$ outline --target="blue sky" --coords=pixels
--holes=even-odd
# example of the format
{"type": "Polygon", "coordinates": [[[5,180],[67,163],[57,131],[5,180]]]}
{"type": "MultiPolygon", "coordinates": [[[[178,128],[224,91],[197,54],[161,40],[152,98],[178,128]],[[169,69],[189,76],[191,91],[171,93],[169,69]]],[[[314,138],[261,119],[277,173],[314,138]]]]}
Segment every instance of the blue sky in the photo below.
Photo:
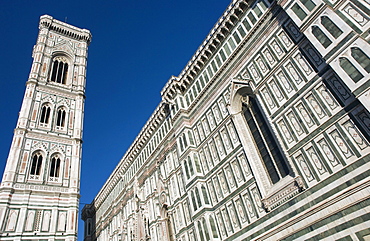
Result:
{"type": "MultiPolygon", "coordinates": [[[[78,27],[89,29],[93,36],[89,49],[87,77],[81,182],[81,205],[91,202],[160,101],[160,91],[171,75],[178,75],[185,66],[231,1],[225,0],[189,0],[129,1],[125,0],[101,1],[47,1],[43,0],[27,1],[10,1],[0,0],[1,5],[0,16],[0,62],[0,83],[2,88],[0,99],[1,120],[0,125],[0,172],[2,176],[21,104],[32,60],[31,55],[38,33],[38,22],[41,15],[47,14],[78,27]]],[[[83,230],[79,229],[79,240],[82,240],[83,230]]]]}

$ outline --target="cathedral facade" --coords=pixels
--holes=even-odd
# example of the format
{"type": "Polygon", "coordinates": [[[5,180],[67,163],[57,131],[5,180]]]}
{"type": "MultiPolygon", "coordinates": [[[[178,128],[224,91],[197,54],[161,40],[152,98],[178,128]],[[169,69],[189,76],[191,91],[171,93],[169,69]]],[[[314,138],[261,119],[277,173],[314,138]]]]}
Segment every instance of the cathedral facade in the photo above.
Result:
{"type": "Polygon", "coordinates": [[[370,113],[370,90],[369,1],[363,0],[233,0],[180,74],[169,79],[161,92],[162,100],[93,201],[84,207],[82,217],[85,222],[85,241],[151,240],[155,241],[260,240],[370,240],[370,113]]]}
{"type": "Polygon", "coordinates": [[[64,240],[73,241],[77,240],[77,226],[79,205],[81,149],[83,125],[87,49],[91,39],[90,32],[54,19],[50,16],[45,15],[40,17],[38,38],[33,50],[33,61],[29,77],[26,83],[26,89],[0,188],[0,240],[64,240]]]}

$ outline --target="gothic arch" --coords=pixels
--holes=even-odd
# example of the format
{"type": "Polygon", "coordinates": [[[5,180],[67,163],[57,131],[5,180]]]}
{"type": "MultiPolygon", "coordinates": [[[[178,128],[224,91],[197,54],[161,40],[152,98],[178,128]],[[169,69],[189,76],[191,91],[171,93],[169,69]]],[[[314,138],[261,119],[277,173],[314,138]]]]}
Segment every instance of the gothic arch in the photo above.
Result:
{"type": "Polygon", "coordinates": [[[50,157],[48,165],[48,175],[49,181],[58,182],[60,182],[62,174],[63,174],[64,158],[63,154],[56,152],[57,153],[53,153],[50,157]]]}
{"type": "Polygon", "coordinates": [[[161,222],[165,225],[160,225],[160,235],[162,235],[164,241],[165,240],[171,241],[174,240],[173,234],[174,235],[171,219],[170,215],[168,211],[168,205],[165,203],[163,203],[160,208],[160,214],[161,218],[160,222],[161,222]]]}
{"type": "Polygon", "coordinates": [[[231,115],[234,115],[242,111],[242,103],[246,101],[247,98],[254,96],[253,90],[252,89],[248,82],[242,81],[232,81],[232,91],[230,96],[229,105],[229,110],[231,115]]]}
{"type": "Polygon", "coordinates": [[[66,85],[71,83],[70,78],[71,80],[72,64],[71,57],[65,53],[63,51],[62,53],[58,52],[54,52],[53,56],[51,59],[49,74],[49,81],[52,82],[66,85]]]}
{"type": "MultiPolygon", "coordinates": [[[[233,118],[236,129],[242,143],[250,164],[253,173],[258,173],[258,175],[254,175],[257,183],[261,191],[262,196],[266,196],[271,190],[274,184],[275,184],[287,176],[291,171],[286,160],[283,165],[282,171],[279,172],[280,168],[279,163],[274,162],[274,159],[269,158],[261,154],[261,148],[263,148],[270,152],[263,136],[256,136],[255,132],[261,134],[261,130],[253,130],[256,128],[251,127],[251,122],[247,120],[245,110],[251,109],[252,105],[256,104],[256,97],[252,88],[247,81],[232,80],[231,93],[229,103],[229,111],[233,118]],[[264,144],[264,146],[260,144],[264,144]]],[[[261,114],[262,115],[263,110],[260,110],[261,114]]],[[[281,151],[279,148],[278,152],[281,151]]],[[[281,153],[282,157],[283,153],[281,153]]]]}
{"type": "Polygon", "coordinates": [[[55,113],[55,126],[57,130],[65,130],[68,125],[69,108],[68,107],[64,105],[61,105],[57,107],[55,113]]]}
{"type": "Polygon", "coordinates": [[[42,181],[43,169],[46,158],[46,154],[44,151],[40,150],[37,150],[33,152],[29,161],[28,179],[34,181],[42,181]]]}
{"type": "Polygon", "coordinates": [[[39,125],[42,127],[46,127],[50,125],[53,113],[53,105],[49,102],[43,102],[39,111],[39,119],[38,117],[39,125]]]}

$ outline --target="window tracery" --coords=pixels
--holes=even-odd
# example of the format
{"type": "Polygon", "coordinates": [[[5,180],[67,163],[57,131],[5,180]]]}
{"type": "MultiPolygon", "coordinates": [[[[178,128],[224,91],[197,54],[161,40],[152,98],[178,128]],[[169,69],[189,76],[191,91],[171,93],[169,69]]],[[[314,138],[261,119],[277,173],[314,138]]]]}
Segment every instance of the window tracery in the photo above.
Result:
{"type": "Polygon", "coordinates": [[[61,56],[58,56],[54,58],[51,69],[50,81],[62,84],[66,84],[67,80],[68,72],[68,62],[66,58],[61,56]]]}
{"type": "Polygon", "coordinates": [[[65,127],[66,112],[66,108],[64,107],[60,107],[57,111],[57,113],[56,126],[62,129],[65,127]]]}
{"type": "Polygon", "coordinates": [[[40,126],[47,126],[49,124],[50,120],[51,108],[49,103],[45,103],[47,104],[44,104],[41,108],[40,122],[40,126]]]}
{"type": "Polygon", "coordinates": [[[289,171],[288,167],[273,135],[267,124],[259,107],[256,99],[250,97],[248,105],[249,106],[243,105],[244,115],[248,125],[256,146],[264,165],[270,179],[273,184],[277,183],[281,179],[287,175],[288,175],[289,171]]]}
{"type": "Polygon", "coordinates": [[[58,154],[52,157],[50,162],[49,179],[51,181],[55,181],[55,182],[59,181],[60,173],[61,162],[60,155],[58,154]]]}
{"type": "Polygon", "coordinates": [[[39,180],[40,178],[42,167],[43,157],[41,152],[37,152],[32,155],[31,163],[30,174],[29,179],[34,180],[39,180]]]}

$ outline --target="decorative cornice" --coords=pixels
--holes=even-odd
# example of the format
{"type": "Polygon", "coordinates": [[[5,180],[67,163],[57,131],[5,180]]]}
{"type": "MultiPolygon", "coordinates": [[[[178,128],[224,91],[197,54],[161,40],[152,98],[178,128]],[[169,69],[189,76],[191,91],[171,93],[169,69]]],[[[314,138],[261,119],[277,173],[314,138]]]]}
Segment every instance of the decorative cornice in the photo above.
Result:
{"type": "Polygon", "coordinates": [[[118,182],[120,178],[127,170],[140,152],[145,146],[145,145],[149,140],[152,136],[153,132],[157,129],[166,117],[167,103],[161,102],[155,110],[138,135],[134,141],[128,149],[125,154],[108,179],[101,189],[95,199],[96,207],[99,207],[109,194],[118,182]]]}
{"type": "Polygon", "coordinates": [[[40,21],[39,28],[46,28],[59,34],[64,35],[79,41],[83,41],[87,43],[89,45],[91,41],[92,36],[89,30],[85,29],[81,29],[63,22],[59,21],[48,15],[44,15],[40,17],[40,21]]]}
{"type": "Polygon", "coordinates": [[[138,135],[106,182],[96,197],[94,201],[97,208],[101,205],[119,180],[116,176],[121,177],[126,171],[149,140],[154,132],[166,117],[166,111],[168,103],[172,103],[173,98],[179,93],[184,93],[186,90],[193,82],[197,76],[221,44],[230,33],[230,31],[234,28],[234,24],[238,19],[247,9],[249,5],[246,0],[233,0],[224,13],[217,22],[201,45],[181,73],[179,77],[171,76],[161,92],[162,97],[162,101],[151,116],[138,135]]]}

